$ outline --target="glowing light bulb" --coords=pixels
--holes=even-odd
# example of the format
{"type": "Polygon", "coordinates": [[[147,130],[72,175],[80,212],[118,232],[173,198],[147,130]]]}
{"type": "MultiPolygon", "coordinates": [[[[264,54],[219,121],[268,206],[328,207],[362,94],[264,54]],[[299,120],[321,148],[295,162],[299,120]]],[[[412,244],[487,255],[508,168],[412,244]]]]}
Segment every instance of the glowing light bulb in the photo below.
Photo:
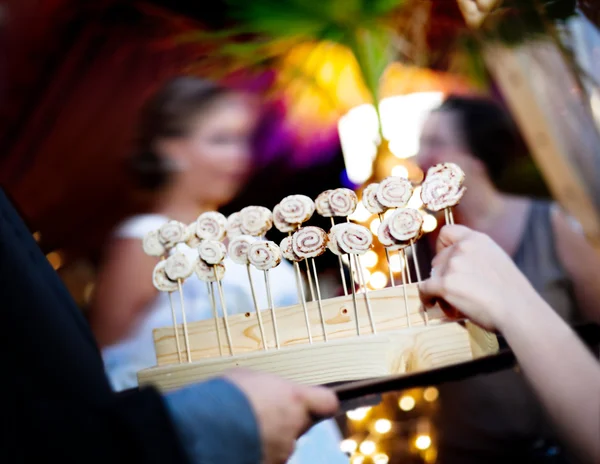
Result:
{"type": "Polygon", "coordinates": [[[340,450],[343,452],[350,454],[354,453],[357,449],[358,445],[356,441],[352,439],[346,439],[340,442],[340,450]]]}
{"type": "Polygon", "coordinates": [[[398,165],[393,167],[391,171],[391,175],[399,177],[408,178],[408,171],[406,167],[402,165],[398,165]]]}
{"type": "Polygon", "coordinates": [[[359,449],[361,453],[367,456],[369,456],[373,454],[376,450],[376,445],[373,441],[369,440],[364,440],[360,445],[359,449]]]}
{"type": "Polygon", "coordinates": [[[399,405],[400,409],[404,411],[408,411],[412,410],[415,406],[416,402],[414,398],[411,396],[406,395],[406,396],[401,397],[399,401],[399,405]]]}
{"type": "Polygon", "coordinates": [[[374,289],[380,289],[384,288],[387,284],[388,278],[383,272],[377,271],[370,276],[369,282],[370,286],[374,289]]]}
{"type": "Polygon", "coordinates": [[[368,250],[361,258],[361,261],[364,266],[368,268],[374,267],[377,263],[379,258],[376,252],[372,250],[368,250]]]}
{"type": "Polygon", "coordinates": [[[46,256],[48,260],[55,270],[59,269],[62,265],[63,261],[62,257],[60,253],[56,251],[53,251],[46,256]]]}
{"type": "Polygon", "coordinates": [[[375,422],[375,429],[378,433],[383,434],[387,433],[391,430],[392,426],[392,423],[387,419],[380,419],[375,422]]]}
{"type": "Polygon", "coordinates": [[[422,227],[423,231],[427,233],[432,231],[436,229],[437,225],[437,220],[433,215],[429,214],[425,214],[423,218],[423,223],[422,227]]]}
{"type": "Polygon", "coordinates": [[[371,408],[369,407],[362,407],[347,412],[346,414],[348,418],[352,420],[359,421],[365,418],[371,408]]]}
{"type": "Polygon", "coordinates": [[[437,399],[439,395],[439,391],[434,387],[429,387],[424,390],[423,395],[424,399],[429,402],[433,402],[437,399]]]}
{"type": "Polygon", "coordinates": [[[372,458],[373,463],[376,464],[388,464],[389,460],[389,456],[384,453],[376,453],[372,458]]]}
{"type": "Polygon", "coordinates": [[[358,222],[366,222],[372,215],[365,207],[362,203],[363,202],[359,202],[355,210],[349,217],[352,220],[354,220],[358,222]]]}
{"type": "Polygon", "coordinates": [[[428,449],[431,445],[431,438],[427,435],[420,435],[416,438],[415,442],[415,446],[420,450],[424,450],[428,449]]]}
{"type": "Polygon", "coordinates": [[[379,218],[376,218],[372,220],[370,224],[370,229],[373,234],[376,235],[381,222],[379,218]]]}

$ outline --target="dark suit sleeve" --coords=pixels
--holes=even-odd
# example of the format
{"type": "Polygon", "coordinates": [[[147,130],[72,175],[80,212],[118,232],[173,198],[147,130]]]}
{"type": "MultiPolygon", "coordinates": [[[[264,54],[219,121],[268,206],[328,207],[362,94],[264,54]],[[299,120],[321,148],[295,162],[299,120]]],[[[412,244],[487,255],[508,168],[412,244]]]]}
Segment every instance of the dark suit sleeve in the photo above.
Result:
{"type": "Polygon", "coordinates": [[[189,461],[164,399],[153,389],[132,390],[118,394],[112,391],[105,375],[101,356],[85,320],[64,286],[33,239],[31,234],[4,193],[0,191],[0,349],[3,358],[0,385],[4,405],[0,407],[3,429],[0,440],[0,461],[13,463],[54,461],[65,463],[181,463],[189,461]]]}

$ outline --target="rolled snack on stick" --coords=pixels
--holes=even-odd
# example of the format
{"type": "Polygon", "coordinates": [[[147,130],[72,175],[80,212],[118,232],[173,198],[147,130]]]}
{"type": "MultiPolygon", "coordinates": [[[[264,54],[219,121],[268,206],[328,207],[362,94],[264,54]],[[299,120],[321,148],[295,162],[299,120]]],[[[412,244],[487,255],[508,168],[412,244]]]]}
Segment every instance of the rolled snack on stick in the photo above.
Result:
{"type": "Polygon", "coordinates": [[[372,214],[381,214],[385,212],[388,208],[379,201],[377,197],[377,193],[379,188],[379,183],[372,183],[366,187],[363,191],[362,196],[362,202],[366,209],[372,214]]]}
{"type": "Polygon", "coordinates": [[[426,208],[431,211],[440,211],[457,205],[467,189],[463,185],[464,175],[458,166],[452,163],[445,163],[442,165],[437,165],[429,169],[425,178],[421,186],[421,199],[426,208]]]}
{"type": "Polygon", "coordinates": [[[289,236],[283,239],[280,244],[280,248],[284,258],[291,262],[298,262],[303,259],[294,252],[293,245],[293,237],[289,236]]]}
{"type": "Polygon", "coordinates": [[[378,187],[376,196],[378,201],[383,205],[389,208],[397,208],[406,206],[412,195],[413,189],[411,182],[405,178],[397,176],[390,176],[381,181],[378,187]]]}
{"type": "Polygon", "coordinates": [[[166,261],[160,261],[155,267],[153,271],[153,284],[156,289],[162,292],[166,292],[170,293],[174,292],[178,290],[178,286],[177,282],[172,280],[167,276],[165,268],[166,268],[166,261]]]}
{"type": "Polygon", "coordinates": [[[228,253],[231,260],[238,264],[245,265],[249,264],[250,262],[248,257],[248,253],[251,245],[256,242],[256,238],[248,235],[240,235],[235,238],[229,242],[228,253]]]}
{"type": "Polygon", "coordinates": [[[220,241],[224,239],[226,233],[227,223],[226,217],[221,213],[212,211],[214,212],[206,212],[201,214],[196,221],[196,235],[203,240],[213,240],[220,241]]]}
{"type": "Polygon", "coordinates": [[[277,267],[281,261],[281,250],[273,241],[257,241],[251,245],[248,254],[249,262],[258,269],[265,271],[277,267]]]}
{"type": "Polygon", "coordinates": [[[243,232],[241,229],[241,212],[235,212],[227,217],[226,234],[228,238],[232,239],[239,236],[243,234],[243,232]]]}
{"type": "Polygon", "coordinates": [[[200,244],[202,240],[196,235],[196,230],[197,226],[196,222],[192,222],[194,223],[189,224],[186,229],[186,239],[185,243],[191,248],[197,248],[200,244]]]}
{"type": "Polygon", "coordinates": [[[273,218],[270,210],[261,206],[249,206],[244,208],[240,211],[241,217],[241,229],[245,234],[257,237],[262,237],[270,230],[273,225],[273,218]]]}
{"type": "Polygon", "coordinates": [[[363,226],[351,223],[343,223],[332,227],[332,231],[335,235],[336,242],[339,248],[346,253],[360,255],[366,253],[371,247],[373,240],[373,235],[369,229],[363,226]]]}
{"type": "Polygon", "coordinates": [[[169,257],[165,262],[165,271],[168,278],[173,281],[184,280],[192,274],[194,269],[194,264],[184,253],[178,252],[169,257]]]}
{"type": "Polygon", "coordinates": [[[166,249],[170,249],[174,247],[179,243],[185,242],[186,236],[186,230],[187,226],[178,221],[171,220],[161,226],[158,231],[159,239],[166,249]]]}
{"type": "Polygon", "coordinates": [[[411,208],[398,208],[389,218],[389,231],[393,238],[400,242],[409,242],[418,238],[421,233],[423,221],[423,217],[418,210],[411,208]]]}
{"type": "Polygon", "coordinates": [[[201,281],[208,282],[213,282],[222,280],[224,277],[226,269],[225,265],[222,263],[215,265],[210,265],[201,259],[198,259],[195,264],[194,269],[195,274],[201,281]],[[216,276],[214,275],[216,270],[216,276]]]}
{"type": "Polygon", "coordinates": [[[225,246],[222,242],[213,240],[204,240],[198,248],[198,251],[200,258],[210,265],[215,265],[221,263],[224,259],[226,255],[227,250],[225,246]]]}
{"type": "Polygon", "coordinates": [[[356,209],[358,203],[358,199],[355,192],[346,188],[339,188],[332,191],[329,195],[329,204],[334,216],[341,217],[346,217],[351,215],[356,209]]]}
{"type": "Polygon", "coordinates": [[[334,213],[330,206],[329,197],[333,190],[327,190],[318,195],[315,201],[315,207],[318,214],[324,217],[333,217],[334,213]]]}
{"type": "Polygon", "coordinates": [[[398,240],[391,234],[390,227],[390,217],[387,217],[380,225],[377,234],[379,242],[389,251],[395,251],[403,249],[409,246],[409,242],[403,242],[398,240]]]}
{"type": "Polygon", "coordinates": [[[279,210],[284,221],[289,224],[301,224],[309,220],[312,216],[315,210],[315,203],[308,197],[304,195],[291,195],[284,198],[279,204],[279,210]]]}
{"type": "Polygon", "coordinates": [[[293,252],[302,259],[314,258],[321,255],[326,251],[327,243],[327,233],[321,228],[313,226],[309,226],[300,229],[293,234],[292,241],[293,252]]]}
{"type": "Polygon", "coordinates": [[[281,205],[276,205],[273,210],[273,222],[276,229],[283,233],[287,233],[295,231],[298,227],[298,224],[288,223],[285,219],[281,209],[281,205]]]}
{"type": "Polygon", "coordinates": [[[166,254],[167,250],[161,242],[159,238],[159,234],[158,230],[154,230],[156,231],[151,231],[146,234],[143,239],[143,244],[142,242],[144,252],[149,256],[160,257],[166,254]]]}

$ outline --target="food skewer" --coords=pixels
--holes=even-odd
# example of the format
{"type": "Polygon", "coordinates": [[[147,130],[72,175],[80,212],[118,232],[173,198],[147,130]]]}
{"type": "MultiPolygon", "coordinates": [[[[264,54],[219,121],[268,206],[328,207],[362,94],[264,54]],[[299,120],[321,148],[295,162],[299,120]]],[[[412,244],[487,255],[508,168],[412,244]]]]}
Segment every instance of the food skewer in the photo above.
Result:
{"type": "Polygon", "coordinates": [[[400,260],[400,268],[402,276],[402,282],[404,303],[406,318],[410,327],[410,316],[406,288],[406,282],[404,272],[404,261],[400,253],[400,251],[405,245],[405,244],[399,241],[392,236],[390,232],[390,221],[391,217],[388,217],[380,224],[377,235],[380,242],[387,249],[391,252],[396,250],[399,251],[398,255],[398,259],[400,260]]]}
{"type": "MultiPolygon", "coordinates": [[[[349,259],[350,264],[354,260],[359,281],[364,281],[360,267],[360,262],[358,256],[367,252],[371,247],[373,240],[373,235],[367,227],[347,222],[349,223],[339,224],[332,228],[332,232],[335,237],[336,244],[342,252],[350,254],[349,259]]],[[[368,293],[365,282],[364,289],[364,293],[366,306],[372,333],[376,333],[376,329],[374,321],[368,293]]],[[[353,298],[355,306],[355,312],[357,319],[357,334],[360,335],[360,325],[358,319],[358,313],[355,300],[354,281],[353,283],[353,298]]]]}
{"type": "Polygon", "coordinates": [[[268,350],[262,317],[256,293],[254,282],[252,276],[248,253],[251,246],[256,240],[254,237],[243,234],[232,239],[229,243],[228,251],[230,259],[236,263],[246,267],[247,275],[254,307],[256,313],[263,349],[268,350]]]}
{"type": "MultiPolygon", "coordinates": [[[[400,258],[404,264],[406,272],[406,279],[404,275],[404,268],[402,273],[403,281],[404,286],[407,280],[410,285],[411,279],[409,266],[406,252],[406,248],[414,239],[420,235],[422,229],[423,217],[418,210],[411,208],[399,208],[390,216],[388,225],[390,234],[395,240],[403,245],[399,252],[400,258]]],[[[409,328],[411,325],[410,316],[407,314],[409,328]]]]}
{"type": "Polygon", "coordinates": [[[314,274],[317,293],[317,302],[323,333],[324,342],[328,340],[322,303],[317,271],[314,258],[321,255],[326,251],[327,245],[327,234],[323,229],[313,226],[298,229],[292,236],[292,249],[295,255],[307,262],[311,260],[312,267],[314,274]]]}
{"type": "Polygon", "coordinates": [[[184,337],[186,346],[187,358],[188,362],[192,362],[191,355],[186,316],[182,283],[187,278],[193,273],[193,263],[188,259],[186,255],[180,252],[176,252],[163,262],[165,262],[165,272],[167,277],[172,281],[177,282],[178,291],[180,296],[180,300],[184,333],[184,337]]]}
{"type": "Polygon", "coordinates": [[[279,265],[281,261],[281,251],[275,243],[270,241],[257,241],[250,246],[248,253],[248,258],[251,264],[264,272],[265,283],[269,308],[271,312],[275,339],[276,348],[279,349],[280,347],[279,337],[275,310],[268,271],[273,268],[279,265]]]}
{"type": "MultiPolygon", "coordinates": [[[[334,190],[326,190],[319,195],[315,201],[317,211],[321,216],[330,218],[332,227],[335,226],[334,214],[330,206],[329,201],[329,196],[334,190]]],[[[338,259],[341,281],[345,297],[348,295],[347,285],[346,281],[344,268],[342,259],[341,255],[338,255],[338,259]]]]}
{"type": "MultiPolygon", "coordinates": [[[[380,203],[377,197],[377,192],[379,188],[379,183],[371,183],[363,190],[362,197],[362,203],[369,213],[377,215],[381,223],[383,222],[384,218],[383,214],[388,210],[388,207],[380,203]]],[[[388,249],[384,247],[390,282],[393,288],[395,285],[395,281],[391,265],[390,257],[388,249]]]]}
{"type": "Polygon", "coordinates": [[[143,250],[147,255],[159,258],[163,264],[154,268],[153,274],[153,283],[156,289],[167,293],[170,307],[177,350],[179,363],[182,363],[182,353],[175,309],[173,303],[172,296],[172,292],[177,290],[176,283],[169,280],[164,271],[164,260],[166,260],[167,250],[161,243],[158,230],[153,230],[146,234],[142,241],[143,250]]]}
{"type": "Polygon", "coordinates": [[[220,356],[223,356],[222,342],[221,340],[220,329],[218,321],[219,319],[216,305],[216,301],[214,293],[213,282],[206,282],[207,289],[211,303],[211,307],[213,316],[215,323],[215,327],[220,356]]]}
{"type": "Polygon", "coordinates": [[[284,238],[280,244],[280,248],[284,258],[293,263],[296,277],[296,282],[298,293],[298,298],[302,305],[305,319],[309,343],[313,344],[310,321],[304,293],[304,288],[302,282],[302,278],[298,262],[303,260],[293,252],[293,241],[291,233],[289,236],[284,238]]]}

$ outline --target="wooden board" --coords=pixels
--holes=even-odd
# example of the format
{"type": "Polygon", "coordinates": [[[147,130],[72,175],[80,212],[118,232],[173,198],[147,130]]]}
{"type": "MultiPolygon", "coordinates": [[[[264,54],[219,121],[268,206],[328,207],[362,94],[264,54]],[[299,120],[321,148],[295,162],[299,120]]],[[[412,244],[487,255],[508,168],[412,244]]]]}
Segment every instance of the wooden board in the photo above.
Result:
{"type": "Polygon", "coordinates": [[[473,343],[473,330],[462,322],[446,322],[435,325],[416,327],[395,331],[299,346],[290,346],[279,349],[247,353],[187,363],[151,368],[138,372],[139,385],[151,384],[164,391],[171,390],[216,376],[231,368],[243,367],[272,373],[296,382],[313,385],[364,379],[424,370],[454,364],[497,352],[498,346],[495,336],[480,337],[488,333],[479,329],[478,343],[473,343]]]}
{"type": "MultiPolygon", "coordinates": [[[[408,327],[404,302],[403,288],[399,286],[368,292],[375,328],[378,333],[397,330],[408,327]]],[[[322,304],[328,340],[337,340],[356,336],[357,333],[352,295],[323,300],[322,304]]],[[[232,315],[228,318],[234,354],[240,354],[256,351],[264,352],[256,312],[232,315]]],[[[309,343],[304,313],[302,305],[295,305],[276,309],[276,318],[281,346],[305,345],[309,343]]],[[[214,319],[187,323],[192,361],[220,356],[214,319]]],[[[173,327],[157,328],[153,333],[158,366],[178,363],[177,349],[173,327]]],[[[426,322],[418,295],[417,284],[406,285],[407,300],[411,326],[423,326],[426,322]]],[[[324,342],[323,332],[317,302],[311,302],[307,305],[313,344],[324,342]]],[[[372,334],[364,293],[359,293],[357,297],[358,320],[361,334],[372,334]]],[[[275,343],[271,312],[264,309],[261,313],[269,350],[275,349],[275,343]]],[[[437,309],[428,311],[429,324],[437,324],[444,319],[443,311],[437,309]]],[[[222,349],[225,356],[230,354],[222,319],[218,323],[221,335],[222,349]]],[[[183,354],[183,360],[188,361],[184,343],[183,329],[180,324],[178,328],[183,354]]]]}

